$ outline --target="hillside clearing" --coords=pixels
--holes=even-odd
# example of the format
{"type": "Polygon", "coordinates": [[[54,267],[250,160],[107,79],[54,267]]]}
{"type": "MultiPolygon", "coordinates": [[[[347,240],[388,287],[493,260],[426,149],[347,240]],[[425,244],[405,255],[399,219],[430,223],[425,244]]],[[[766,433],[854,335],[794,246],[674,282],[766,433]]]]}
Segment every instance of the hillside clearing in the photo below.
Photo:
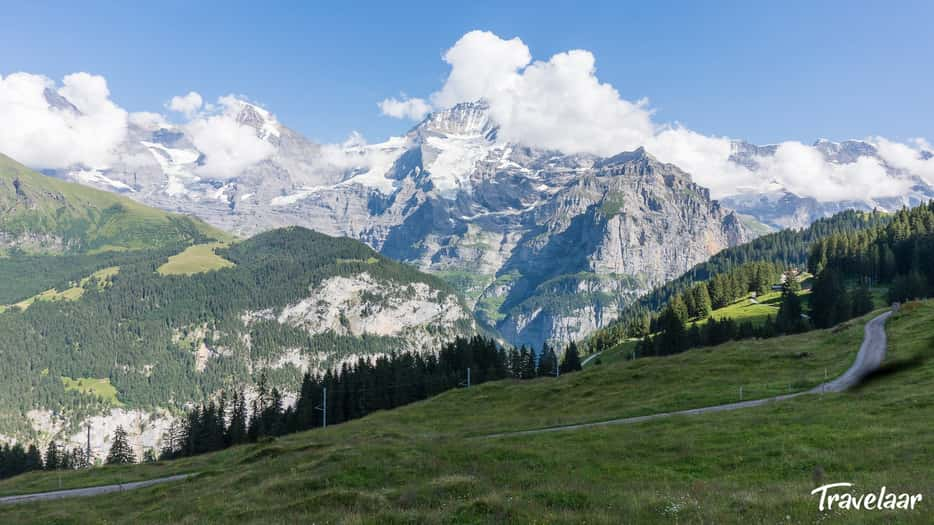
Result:
{"type": "Polygon", "coordinates": [[[162,275],[190,275],[233,267],[234,263],[216,254],[215,249],[224,247],[224,243],[208,243],[190,246],[178,254],[171,256],[168,261],[156,270],[162,275]]]}

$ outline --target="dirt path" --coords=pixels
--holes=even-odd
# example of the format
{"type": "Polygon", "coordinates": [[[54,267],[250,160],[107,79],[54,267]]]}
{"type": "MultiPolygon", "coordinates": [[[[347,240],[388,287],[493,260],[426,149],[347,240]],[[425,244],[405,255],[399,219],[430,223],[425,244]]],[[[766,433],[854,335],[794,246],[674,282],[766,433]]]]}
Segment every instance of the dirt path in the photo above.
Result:
{"type": "Polygon", "coordinates": [[[855,386],[867,375],[879,367],[885,355],[887,341],[884,329],[885,322],[893,313],[889,311],[874,318],[865,325],[863,341],[853,365],[843,374],[837,378],[807,391],[761,399],[677,411],[588,423],[575,424],[519,431],[496,433],[478,437],[489,438],[547,433],[622,424],[631,424],[679,415],[695,415],[748,408],[786,400],[809,394],[828,392],[839,392],[855,386]]]}
{"type": "Polygon", "coordinates": [[[0,498],[0,504],[12,504],[17,503],[50,500],[73,497],[85,497],[137,489],[151,486],[185,479],[196,474],[182,474],[172,476],[136,482],[100,486],[31,494],[4,497],[0,498]]]}

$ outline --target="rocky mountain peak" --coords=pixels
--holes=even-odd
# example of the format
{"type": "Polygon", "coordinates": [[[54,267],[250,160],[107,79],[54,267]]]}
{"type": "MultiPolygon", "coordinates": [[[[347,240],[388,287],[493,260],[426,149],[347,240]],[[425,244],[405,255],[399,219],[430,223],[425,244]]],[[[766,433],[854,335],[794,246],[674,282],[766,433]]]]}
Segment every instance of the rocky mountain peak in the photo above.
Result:
{"type": "Polygon", "coordinates": [[[236,119],[240,125],[250,127],[256,130],[258,136],[263,139],[274,141],[280,136],[281,132],[279,124],[270,112],[253,104],[238,100],[237,102],[240,106],[236,119]]]}
{"type": "Polygon", "coordinates": [[[45,99],[50,107],[77,115],[82,115],[81,111],[73,104],[63,96],[51,88],[46,88],[43,93],[45,99]]]}
{"type": "Polygon", "coordinates": [[[627,152],[623,152],[608,158],[599,161],[593,166],[596,168],[605,168],[627,164],[632,164],[636,163],[640,164],[659,163],[656,158],[647,152],[644,147],[640,147],[635,150],[627,152]]]}
{"type": "Polygon", "coordinates": [[[877,151],[875,147],[867,142],[854,140],[849,140],[841,142],[835,142],[824,139],[819,139],[812,145],[822,153],[827,160],[839,163],[848,163],[855,162],[859,157],[864,156],[873,157],[877,156],[877,151]]]}
{"type": "Polygon", "coordinates": [[[422,122],[417,125],[413,131],[418,135],[433,135],[466,137],[481,136],[491,138],[490,134],[495,132],[496,126],[492,121],[489,114],[489,105],[483,101],[460,103],[450,108],[429,114],[422,122]]]}

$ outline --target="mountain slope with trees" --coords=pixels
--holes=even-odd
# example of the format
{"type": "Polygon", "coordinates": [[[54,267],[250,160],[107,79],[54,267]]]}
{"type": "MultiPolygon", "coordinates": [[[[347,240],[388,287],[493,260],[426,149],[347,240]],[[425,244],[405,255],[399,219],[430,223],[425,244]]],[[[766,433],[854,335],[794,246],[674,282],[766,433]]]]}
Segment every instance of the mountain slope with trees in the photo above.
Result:
{"type": "Polygon", "coordinates": [[[762,293],[771,287],[786,269],[803,268],[808,264],[810,246],[816,241],[841,233],[873,229],[885,225],[892,219],[890,215],[875,212],[869,213],[849,210],[818,221],[801,230],[788,229],[762,236],[744,244],[722,250],[705,262],[697,265],[677,278],[653,290],[636,301],[622,312],[618,320],[587,338],[586,345],[590,353],[601,351],[631,337],[642,337],[650,332],[650,323],[654,314],[663,310],[673,298],[680,295],[687,308],[692,301],[695,305],[684,319],[697,318],[706,308],[706,294],[712,309],[720,308],[752,292],[762,293]]]}
{"type": "Polygon", "coordinates": [[[453,290],[439,279],[382,256],[364,244],[295,227],[264,233],[237,243],[196,221],[154,210],[113,195],[45,177],[7,162],[1,171],[10,185],[0,195],[9,206],[3,211],[3,232],[41,241],[32,252],[19,243],[0,259],[0,276],[5,282],[0,296],[0,439],[46,443],[53,438],[80,444],[79,423],[93,420],[98,449],[112,423],[124,424],[134,443],[153,443],[159,426],[191,402],[202,402],[224,389],[251,388],[263,376],[286,395],[297,395],[303,374],[339,367],[342,362],[406,351],[435,352],[443,343],[474,332],[473,317],[453,290]],[[169,259],[193,246],[220,263],[192,272],[160,272],[169,259]],[[107,384],[116,394],[102,396],[74,384],[107,384]]]}
{"type": "Polygon", "coordinates": [[[131,199],[39,174],[0,153],[0,279],[4,284],[0,289],[0,305],[11,304],[52,288],[61,288],[100,269],[160,257],[170,252],[175,253],[185,246],[217,240],[231,240],[230,236],[196,219],[147,207],[131,199]]]}

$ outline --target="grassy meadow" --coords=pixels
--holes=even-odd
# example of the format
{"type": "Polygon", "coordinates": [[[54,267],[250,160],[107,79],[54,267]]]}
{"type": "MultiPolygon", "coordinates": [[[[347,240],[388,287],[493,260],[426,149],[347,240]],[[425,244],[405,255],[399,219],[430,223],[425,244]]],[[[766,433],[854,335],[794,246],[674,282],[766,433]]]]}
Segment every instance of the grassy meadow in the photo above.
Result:
{"type": "Polygon", "coordinates": [[[189,246],[180,253],[169,257],[168,261],[156,270],[162,275],[189,275],[232,267],[234,263],[216,254],[215,249],[226,246],[222,243],[208,243],[189,246]]]}

